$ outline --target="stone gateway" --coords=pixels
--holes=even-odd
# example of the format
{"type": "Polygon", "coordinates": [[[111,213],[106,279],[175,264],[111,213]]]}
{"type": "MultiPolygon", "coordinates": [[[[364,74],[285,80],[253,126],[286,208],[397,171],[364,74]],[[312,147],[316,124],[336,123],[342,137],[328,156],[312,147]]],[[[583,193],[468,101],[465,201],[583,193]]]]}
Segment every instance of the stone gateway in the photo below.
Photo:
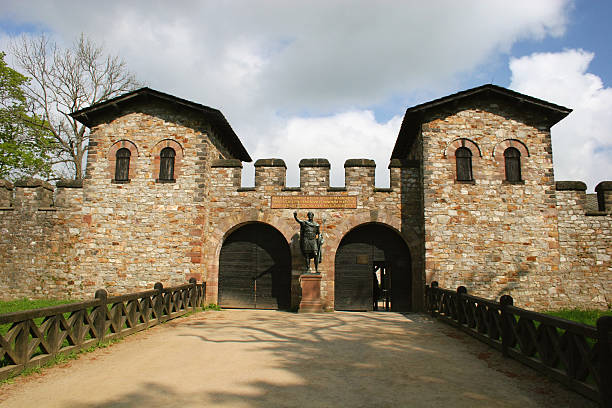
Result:
{"type": "Polygon", "coordinates": [[[149,288],[157,281],[169,286],[185,282],[190,278],[206,281],[207,299],[224,307],[289,309],[301,304],[300,278],[305,266],[293,212],[315,211],[317,220],[325,220],[323,256],[318,265],[322,307],[327,310],[371,310],[380,296],[397,311],[423,310],[425,284],[435,280],[448,289],[464,285],[471,294],[495,299],[510,293],[518,306],[534,309],[553,309],[565,307],[606,308],[612,303],[612,181],[601,181],[594,194],[587,194],[584,182],[554,180],[550,128],[571,113],[570,109],[493,85],[484,85],[409,108],[404,117],[390,160],[390,188],[377,188],[374,184],[375,162],[364,158],[346,160],[344,186],[329,186],[330,163],[325,158],[307,158],[300,161],[300,186],[286,187],[286,162],[275,157],[255,161],[255,187],[241,187],[242,163],[252,160],[221,111],[145,87],[77,112],[73,116],[91,129],[85,180],[58,182],[55,186],[39,180],[0,181],[0,299],[27,297],[90,298],[95,290],[103,287],[113,294],[149,288]]]}

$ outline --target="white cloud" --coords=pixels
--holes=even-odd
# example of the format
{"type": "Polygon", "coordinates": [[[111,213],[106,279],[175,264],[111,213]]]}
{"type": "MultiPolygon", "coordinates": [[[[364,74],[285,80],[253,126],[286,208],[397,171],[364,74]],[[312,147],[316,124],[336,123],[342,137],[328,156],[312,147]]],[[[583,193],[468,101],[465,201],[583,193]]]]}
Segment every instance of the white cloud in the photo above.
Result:
{"type": "MultiPolygon", "coordinates": [[[[283,126],[278,128],[273,136],[260,141],[253,152],[256,157],[261,158],[279,157],[284,159],[288,167],[287,186],[299,186],[299,161],[304,158],[327,158],[332,163],[330,184],[336,186],[344,186],[344,161],[348,158],[364,158],[375,159],[377,166],[375,183],[379,186],[389,186],[388,164],[391,151],[398,133],[402,117],[397,115],[385,123],[378,123],[372,111],[351,111],[327,117],[309,118],[292,117],[283,126]]],[[[247,183],[252,185],[253,180],[249,178],[247,183]]],[[[244,178],[253,176],[245,174],[244,178]]]]}
{"type": "Polygon", "coordinates": [[[236,100],[256,106],[265,105],[295,113],[306,110],[323,114],[352,107],[366,107],[387,99],[390,94],[443,86],[458,73],[468,71],[484,62],[495,52],[506,51],[519,39],[561,34],[566,24],[567,0],[494,2],[445,0],[426,4],[419,2],[321,0],[308,2],[264,1],[203,2],[187,1],[176,3],[142,1],[120,2],[107,1],[103,7],[85,2],[62,1],[50,2],[41,0],[6,3],[0,6],[1,13],[18,22],[43,23],[58,37],[70,39],[84,31],[98,41],[104,41],[108,48],[126,57],[134,70],[148,82],[167,91],[178,91],[182,96],[213,104],[234,105],[236,100]],[[250,81],[235,80],[236,74],[250,81]]]}
{"type": "Polygon", "coordinates": [[[591,191],[599,181],[612,179],[612,88],[604,86],[600,78],[587,72],[588,66],[594,57],[593,53],[580,50],[568,50],[558,53],[537,53],[510,61],[512,80],[510,87],[520,92],[574,109],[571,114],[552,128],[553,150],[556,180],[576,180],[585,181],[591,191]]]}
{"type": "MultiPolygon", "coordinates": [[[[508,50],[519,40],[558,36],[564,33],[570,0],[519,0],[495,2],[478,0],[422,2],[319,0],[304,2],[265,0],[153,2],[149,1],[106,1],[103,6],[89,2],[25,0],[0,3],[0,14],[14,23],[43,27],[61,42],[68,43],[83,31],[93,39],[104,44],[109,51],[122,55],[139,78],[155,89],[221,109],[253,157],[281,157],[289,164],[290,184],[299,158],[321,156],[332,158],[333,184],[342,184],[344,159],[355,157],[370,157],[378,160],[378,184],[386,184],[384,173],[399,126],[396,118],[387,123],[378,123],[370,111],[375,106],[416,93],[439,96],[456,89],[461,77],[508,50]],[[315,138],[316,142],[306,145],[301,141],[315,138]]],[[[394,111],[385,113],[386,117],[402,115],[407,106],[398,106],[394,111]]]]}

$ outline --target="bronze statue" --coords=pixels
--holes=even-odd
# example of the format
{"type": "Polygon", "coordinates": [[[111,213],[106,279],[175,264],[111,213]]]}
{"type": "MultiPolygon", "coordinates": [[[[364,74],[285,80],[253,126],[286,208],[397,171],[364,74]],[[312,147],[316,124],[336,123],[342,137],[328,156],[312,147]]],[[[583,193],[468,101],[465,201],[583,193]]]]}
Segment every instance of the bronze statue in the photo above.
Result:
{"type": "Polygon", "coordinates": [[[321,233],[319,224],[313,221],[315,215],[311,212],[307,212],[308,220],[301,221],[297,216],[297,212],[294,212],[294,218],[300,225],[300,248],[305,259],[307,273],[311,272],[310,265],[310,259],[314,259],[315,270],[318,274],[318,265],[321,261],[322,255],[321,248],[323,241],[323,237],[321,233]]]}

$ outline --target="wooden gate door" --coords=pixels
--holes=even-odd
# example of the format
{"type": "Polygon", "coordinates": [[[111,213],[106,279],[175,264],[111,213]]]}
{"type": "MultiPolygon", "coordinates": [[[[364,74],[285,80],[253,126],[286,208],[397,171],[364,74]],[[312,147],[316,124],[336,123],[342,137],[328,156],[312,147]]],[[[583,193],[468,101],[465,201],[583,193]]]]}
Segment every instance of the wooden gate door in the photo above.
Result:
{"type": "Polygon", "coordinates": [[[411,306],[411,278],[409,249],[397,233],[384,225],[376,224],[366,224],[351,231],[343,238],[336,253],[335,264],[335,310],[363,310],[368,311],[373,309],[375,263],[385,265],[386,275],[390,278],[388,290],[392,311],[409,311],[411,306]]]}
{"type": "Polygon", "coordinates": [[[291,265],[289,247],[281,233],[266,224],[258,223],[244,225],[229,235],[222,246],[219,262],[219,306],[231,308],[288,309],[290,304],[291,265]]]}
{"type": "Polygon", "coordinates": [[[373,276],[372,267],[373,255],[371,245],[348,237],[348,240],[343,240],[337,252],[335,260],[335,310],[341,310],[365,311],[373,309],[373,276]]]}

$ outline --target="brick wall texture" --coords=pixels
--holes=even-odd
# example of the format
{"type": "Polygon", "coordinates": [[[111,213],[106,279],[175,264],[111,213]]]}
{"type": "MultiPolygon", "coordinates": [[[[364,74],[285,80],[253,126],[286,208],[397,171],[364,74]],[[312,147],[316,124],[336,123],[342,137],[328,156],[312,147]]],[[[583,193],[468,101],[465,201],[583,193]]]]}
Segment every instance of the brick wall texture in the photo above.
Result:
{"type": "MultiPolygon", "coordinates": [[[[537,310],[569,307],[608,308],[612,301],[612,218],[609,205],[597,212],[587,209],[585,190],[556,187],[553,173],[550,128],[528,111],[519,111],[491,99],[450,107],[424,118],[418,135],[404,159],[390,161],[390,188],[380,189],[374,186],[375,162],[364,159],[346,160],[344,187],[329,187],[329,163],[324,159],[310,159],[300,162],[300,188],[285,187],[285,163],[277,158],[256,161],[255,188],[241,188],[241,162],[229,152],[214,126],[198,115],[151,100],[117,114],[92,128],[86,177],[81,186],[60,183],[55,187],[32,180],[15,184],[0,182],[0,300],[24,297],[88,298],[95,289],[105,287],[112,295],[147,288],[158,282],[168,285],[183,283],[192,277],[207,281],[207,295],[211,302],[218,300],[219,254],[225,238],[242,225],[257,222],[274,226],[288,242],[292,259],[292,304],[299,304],[298,277],[306,270],[299,247],[299,226],[293,218],[294,208],[271,208],[271,196],[356,196],[357,208],[312,209],[324,233],[321,294],[325,309],[334,309],[334,256],[343,237],[356,227],[376,222],[402,237],[411,256],[413,309],[422,309],[424,285],[434,280],[447,289],[465,285],[470,293],[493,299],[511,293],[517,305],[537,310]],[[160,149],[169,146],[176,150],[175,181],[159,182],[160,149]],[[473,180],[457,181],[455,151],[466,146],[472,154],[473,180]],[[506,182],[504,151],[511,146],[520,152],[521,182],[506,182]],[[114,181],[115,152],[122,147],[130,150],[129,182],[114,181]]],[[[609,202],[609,184],[601,183],[602,202],[609,202]]],[[[309,209],[297,209],[301,220],[309,209]]]]}

